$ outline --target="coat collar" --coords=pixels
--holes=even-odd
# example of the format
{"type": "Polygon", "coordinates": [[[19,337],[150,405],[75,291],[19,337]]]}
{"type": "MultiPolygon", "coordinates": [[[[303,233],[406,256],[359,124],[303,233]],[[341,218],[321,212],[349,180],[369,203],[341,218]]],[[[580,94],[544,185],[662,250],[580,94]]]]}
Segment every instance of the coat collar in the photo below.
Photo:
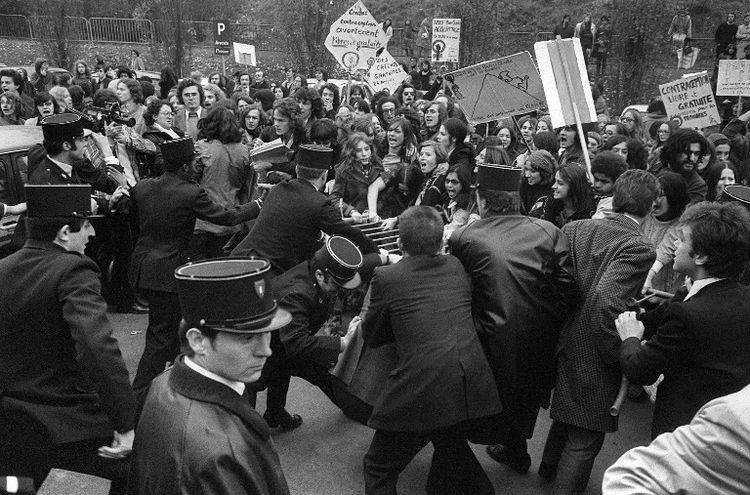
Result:
{"type": "Polygon", "coordinates": [[[264,440],[268,440],[270,436],[270,431],[266,423],[252,407],[246,397],[238,395],[235,391],[220,383],[203,376],[189,368],[180,357],[176,361],[169,380],[172,387],[177,393],[194,400],[214,404],[226,409],[242,419],[245,424],[254,431],[264,440]]]}
{"type": "Polygon", "coordinates": [[[24,244],[24,248],[34,249],[41,250],[71,254],[79,256],[83,256],[79,253],[74,251],[69,251],[59,245],[52,242],[45,241],[36,239],[27,239],[24,244]]]}
{"type": "Polygon", "coordinates": [[[603,220],[615,222],[628,229],[642,234],[642,223],[640,224],[622,214],[613,214],[608,216],[603,220]]]}

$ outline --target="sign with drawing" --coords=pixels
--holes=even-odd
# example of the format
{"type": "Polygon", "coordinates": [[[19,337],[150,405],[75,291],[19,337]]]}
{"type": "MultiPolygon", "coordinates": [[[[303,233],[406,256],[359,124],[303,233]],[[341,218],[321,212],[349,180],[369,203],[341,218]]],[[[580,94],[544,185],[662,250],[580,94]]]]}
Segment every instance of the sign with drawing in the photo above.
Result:
{"type": "Polygon", "coordinates": [[[386,35],[381,26],[371,14],[362,1],[359,0],[331,25],[329,33],[325,40],[325,46],[333,55],[341,66],[351,72],[361,69],[367,71],[374,64],[377,57],[386,45],[388,40],[386,35]]]}
{"type": "Polygon", "coordinates": [[[443,18],[434,18],[432,25],[432,33],[431,58],[432,62],[459,62],[459,54],[461,23],[461,19],[443,18]]]}
{"type": "Polygon", "coordinates": [[[716,96],[750,96],[750,60],[746,59],[738,60],[720,60],[718,74],[716,96]]]}
{"type": "Polygon", "coordinates": [[[446,74],[444,78],[447,85],[452,91],[455,99],[472,123],[483,123],[514,115],[526,113],[545,107],[545,98],[541,80],[538,72],[529,52],[523,52],[467,67],[446,74]]]}

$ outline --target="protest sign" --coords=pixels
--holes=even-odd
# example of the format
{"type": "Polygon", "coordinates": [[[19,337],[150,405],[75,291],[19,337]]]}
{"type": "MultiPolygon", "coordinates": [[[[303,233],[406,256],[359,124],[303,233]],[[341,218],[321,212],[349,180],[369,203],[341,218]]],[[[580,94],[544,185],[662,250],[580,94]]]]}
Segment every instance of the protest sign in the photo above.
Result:
{"type": "Polygon", "coordinates": [[[444,80],[453,93],[455,100],[466,114],[469,121],[473,123],[482,123],[517,114],[527,113],[542,108],[545,104],[542,83],[529,51],[516,54],[467,67],[445,74],[444,80]]]}
{"type": "Polygon", "coordinates": [[[460,30],[461,32],[461,19],[443,18],[434,18],[432,25],[432,53],[431,58],[432,62],[459,62],[460,30]]]}
{"type": "Polygon", "coordinates": [[[750,60],[744,59],[738,60],[720,60],[718,74],[716,96],[750,96],[750,60]]]}
{"type": "Polygon", "coordinates": [[[233,45],[235,62],[241,64],[255,66],[257,65],[255,46],[253,45],[238,43],[234,42],[233,45]]]}
{"type": "Polygon", "coordinates": [[[374,63],[380,51],[387,43],[388,39],[380,24],[375,19],[361,1],[357,1],[353,6],[348,9],[332,24],[328,35],[325,41],[325,46],[333,55],[341,66],[351,72],[359,69],[368,70],[374,63]]]}
{"type": "Polygon", "coordinates": [[[596,122],[597,118],[584,58],[579,38],[555,40],[535,43],[534,47],[552,123],[555,128],[581,123],[596,122]]]}
{"type": "Polygon", "coordinates": [[[693,77],[676,80],[659,86],[659,90],[669,118],[678,121],[683,128],[700,129],[720,124],[720,119],[717,107],[711,89],[710,79],[707,72],[693,77]]]}
{"type": "Polygon", "coordinates": [[[388,50],[384,50],[369,70],[367,76],[367,80],[371,87],[376,91],[381,91],[386,89],[393,93],[408,76],[399,62],[394,59],[388,50]]]}

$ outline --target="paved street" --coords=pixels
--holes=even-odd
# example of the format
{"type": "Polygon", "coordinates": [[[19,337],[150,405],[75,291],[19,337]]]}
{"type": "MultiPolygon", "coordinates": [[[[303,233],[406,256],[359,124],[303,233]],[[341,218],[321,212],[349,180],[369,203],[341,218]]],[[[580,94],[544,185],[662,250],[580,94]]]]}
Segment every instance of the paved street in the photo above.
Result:
{"type": "MultiPolygon", "coordinates": [[[[304,417],[304,424],[297,430],[276,435],[274,438],[291,491],[294,495],[343,495],[363,493],[362,460],[372,438],[372,430],[348,419],[319,391],[304,381],[293,378],[288,397],[288,409],[304,417]]],[[[587,494],[599,494],[603,471],[630,447],[648,443],[651,415],[650,403],[627,403],[623,409],[619,431],[606,437],[604,447],[595,465],[587,494]]],[[[520,476],[491,460],[486,454],[483,446],[473,446],[477,456],[493,481],[498,494],[544,494],[536,472],[550,422],[547,411],[541,412],[534,437],[529,443],[532,460],[532,472],[525,476],[520,476]]],[[[132,377],[143,347],[147,317],[143,315],[130,315],[110,314],[125,359],[132,377]],[[132,330],[141,331],[131,336],[132,330]]],[[[432,452],[431,446],[427,446],[404,471],[399,481],[399,494],[422,494],[432,452]]],[[[264,394],[259,394],[258,409],[264,411],[264,394]]]]}

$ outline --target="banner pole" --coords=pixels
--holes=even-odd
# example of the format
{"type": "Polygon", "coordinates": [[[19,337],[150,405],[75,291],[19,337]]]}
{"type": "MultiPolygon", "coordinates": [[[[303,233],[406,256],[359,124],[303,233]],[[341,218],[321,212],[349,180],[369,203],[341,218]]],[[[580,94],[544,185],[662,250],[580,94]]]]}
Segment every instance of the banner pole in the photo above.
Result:
{"type": "Polygon", "coordinates": [[[593,183],[593,177],[591,171],[591,164],[588,152],[588,143],[585,142],[583,129],[580,114],[577,106],[573,99],[573,86],[569,68],[560,46],[561,37],[558,35],[556,40],[554,42],[555,47],[562,62],[567,87],[574,116],[576,123],[578,136],[582,149],[589,179],[593,183]]]}

